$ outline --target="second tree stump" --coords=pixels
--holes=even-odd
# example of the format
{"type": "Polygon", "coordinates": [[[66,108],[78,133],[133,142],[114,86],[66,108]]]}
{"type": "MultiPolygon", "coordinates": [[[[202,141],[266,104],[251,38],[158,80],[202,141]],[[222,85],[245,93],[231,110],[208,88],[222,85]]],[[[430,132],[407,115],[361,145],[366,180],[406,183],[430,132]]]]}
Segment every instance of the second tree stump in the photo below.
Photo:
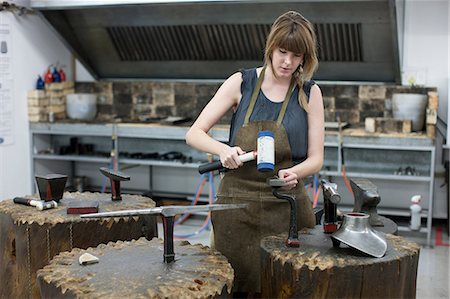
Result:
{"type": "Polygon", "coordinates": [[[262,282],[262,297],[267,298],[416,298],[416,284],[419,253],[419,246],[401,237],[392,235],[386,235],[388,246],[385,256],[381,258],[374,258],[341,244],[341,248],[334,248],[330,237],[322,232],[321,226],[317,226],[313,229],[301,231],[299,237],[301,244],[299,248],[290,248],[285,245],[286,236],[272,236],[264,238],[261,242],[262,282]]]}

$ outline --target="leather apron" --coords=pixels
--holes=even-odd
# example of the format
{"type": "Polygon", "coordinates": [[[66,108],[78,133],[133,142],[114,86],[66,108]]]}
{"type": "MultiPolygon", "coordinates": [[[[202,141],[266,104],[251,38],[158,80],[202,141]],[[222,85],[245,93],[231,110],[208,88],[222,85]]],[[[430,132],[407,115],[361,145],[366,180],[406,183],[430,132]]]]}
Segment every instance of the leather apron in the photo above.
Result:
{"type": "MultiPolygon", "coordinates": [[[[279,170],[293,166],[290,147],[285,129],[281,123],[293,90],[294,83],[293,81],[284,101],[277,121],[260,121],[248,122],[260,89],[264,73],[264,68],[260,75],[251,99],[243,126],[237,131],[235,144],[240,147],[246,152],[256,150],[258,132],[264,130],[273,131],[275,143],[275,172],[259,172],[255,161],[246,162],[243,166],[225,173],[218,191],[216,203],[222,204],[243,203],[248,204],[248,208],[232,210],[224,213],[212,213],[215,248],[227,257],[235,272],[235,277],[233,290],[239,292],[260,292],[260,241],[265,236],[281,234],[288,234],[290,213],[290,206],[288,201],[275,198],[270,187],[265,180],[277,174],[279,170]]],[[[315,223],[312,207],[305,189],[303,181],[299,180],[298,186],[288,192],[296,196],[298,209],[298,228],[309,227],[314,227],[315,223]]]]}

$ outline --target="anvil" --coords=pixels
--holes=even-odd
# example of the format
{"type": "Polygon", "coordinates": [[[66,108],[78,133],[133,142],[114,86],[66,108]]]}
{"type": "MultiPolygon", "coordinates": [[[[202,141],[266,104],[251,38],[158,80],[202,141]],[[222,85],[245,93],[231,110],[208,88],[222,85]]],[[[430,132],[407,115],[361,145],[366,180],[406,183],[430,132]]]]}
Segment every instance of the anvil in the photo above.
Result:
{"type": "Polygon", "coordinates": [[[180,214],[189,213],[210,211],[231,209],[244,208],[248,205],[246,204],[208,204],[210,205],[190,206],[165,206],[153,208],[117,211],[86,214],[81,215],[81,218],[92,218],[115,217],[120,217],[157,214],[161,215],[163,224],[164,234],[164,262],[169,263],[173,262],[175,259],[173,240],[174,234],[174,220],[176,215],[180,214]]]}

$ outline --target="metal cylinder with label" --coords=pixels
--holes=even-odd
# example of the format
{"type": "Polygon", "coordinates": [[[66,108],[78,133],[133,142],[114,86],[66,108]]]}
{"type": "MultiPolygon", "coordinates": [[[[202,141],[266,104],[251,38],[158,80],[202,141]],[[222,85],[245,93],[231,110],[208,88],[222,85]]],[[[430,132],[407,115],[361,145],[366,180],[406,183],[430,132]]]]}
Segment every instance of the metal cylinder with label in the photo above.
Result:
{"type": "Polygon", "coordinates": [[[266,172],[273,171],[274,169],[275,154],[274,149],[274,133],[271,131],[258,131],[257,150],[257,167],[258,171],[262,172],[266,172]]]}

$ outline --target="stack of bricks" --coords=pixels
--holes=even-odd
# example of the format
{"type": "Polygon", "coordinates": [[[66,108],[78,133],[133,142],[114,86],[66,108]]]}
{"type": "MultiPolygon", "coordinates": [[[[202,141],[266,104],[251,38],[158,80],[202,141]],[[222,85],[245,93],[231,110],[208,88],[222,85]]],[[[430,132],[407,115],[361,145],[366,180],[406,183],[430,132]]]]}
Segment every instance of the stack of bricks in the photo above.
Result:
{"type": "Polygon", "coordinates": [[[48,121],[48,113],[47,109],[49,101],[44,90],[31,90],[27,92],[28,104],[28,117],[30,122],[43,122],[48,121]]]}
{"type": "Polygon", "coordinates": [[[438,99],[438,93],[433,91],[429,91],[431,92],[428,92],[428,103],[426,111],[426,132],[427,136],[431,138],[435,138],[436,132],[437,119],[438,99]]]}
{"type": "Polygon", "coordinates": [[[41,122],[65,119],[66,117],[66,96],[69,94],[74,93],[74,82],[70,81],[47,84],[45,90],[32,90],[28,92],[28,113],[30,122],[41,122]],[[50,114],[52,119],[48,119],[50,114]]]}

